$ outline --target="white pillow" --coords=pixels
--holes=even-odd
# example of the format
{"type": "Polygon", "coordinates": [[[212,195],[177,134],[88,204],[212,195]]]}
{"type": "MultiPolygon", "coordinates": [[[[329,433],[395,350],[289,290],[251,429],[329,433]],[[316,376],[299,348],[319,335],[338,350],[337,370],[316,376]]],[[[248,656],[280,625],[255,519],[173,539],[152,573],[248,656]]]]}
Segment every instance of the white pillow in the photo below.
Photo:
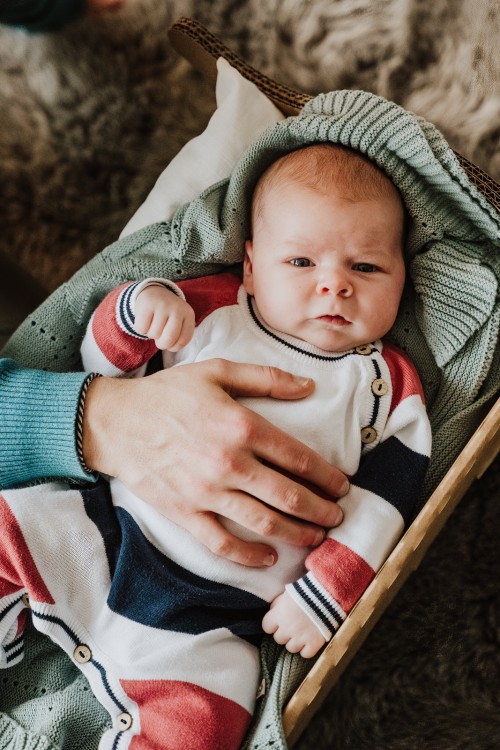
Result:
{"type": "Polygon", "coordinates": [[[193,199],[211,185],[229,176],[240,156],[266,128],[285,118],[275,106],[255,85],[246,79],[222,57],[216,61],[218,73],[216,87],[217,108],[204,131],[185,145],[163,171],[146,199],[126,225],[120,236],[124,237],[152,223],[169,220],[180,206],[193,199]]]}

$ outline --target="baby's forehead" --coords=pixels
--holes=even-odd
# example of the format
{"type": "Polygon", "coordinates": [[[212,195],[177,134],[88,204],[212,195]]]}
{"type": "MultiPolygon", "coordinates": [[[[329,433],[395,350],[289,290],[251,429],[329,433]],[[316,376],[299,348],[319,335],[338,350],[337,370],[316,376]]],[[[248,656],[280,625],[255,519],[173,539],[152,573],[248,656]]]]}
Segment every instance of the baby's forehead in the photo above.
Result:
{"type": "Polygon", "coordinates": [[[347,197],[357,200],[369,198],[389,192],[400,193],[390,178],[372,161],[359,152],[340,145],[327,142],[308,145],[287,153],[274,160],[261,175],[254,190],[254,198],[258,196],[259,191],[270,190],[284,184],[295,183],[327,191],[334,190],[341,191],[347,197]]]}

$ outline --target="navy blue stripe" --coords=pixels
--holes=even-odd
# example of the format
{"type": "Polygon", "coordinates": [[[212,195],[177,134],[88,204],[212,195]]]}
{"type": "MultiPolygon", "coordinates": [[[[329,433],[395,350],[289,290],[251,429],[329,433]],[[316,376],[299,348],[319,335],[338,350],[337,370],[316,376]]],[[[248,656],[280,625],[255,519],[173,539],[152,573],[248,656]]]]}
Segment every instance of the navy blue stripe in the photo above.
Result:
{"type": "Polygon", "coordinates": [[[261,621],[268,608],[266,601],[244,590],[199,576],[174,562],[154,546],[144,535],[132,516],[122,508],[115,508],[122,532],[122,543],[116,565],[112,573],[112,583],[107,606],[121,615],[148,626],[172,631],[196,634],[219,628],[227,628],[235,634],[242,637],[261,634],[261,621]]]}
{"type": "Polygon", "coordinates": [[[331,633],[335,632],[331,622],[317,605],[314,601],[300,586],[298,582],[293,582],[293,586],[300,596],[323,623],[329,631],[331,633]]]}
{"type": "Polygon", "coordinates": [[[288,348],[312,358],[321,361],[333,362],[342,360],[355,354],[354,349],[337,356],[327,356],[307,351],[290,343],[269,330],[263,325],[256,315],[252,304],[251,297],[247,294],[247,303],[249,312],[255,323],[259,328],[271,338],[277,341],[288,348]]]}
{"type": "Polygon", "coordinates": [[[344,622],[341,616],[324,595],[313,583],[307,575],[301,579],[303,583],[311,590],[316,597],[324,606],[340,626],[344,622]]]}
{"type": "Polygon", "coordinates": [[[20,643],[15,651],[10,652],[6,656],[6,660],[7,664],[13,661],[18,658],[18,657],[24,653],[24,643],[20,643]]]}
{"type": "Polygon", "coordinates": [[[80,489],[80,493],[82,497],[86,513],[97,527],[102,537],[107,557],[110,574],[115,570],[120,549],[122,538],[121,528],[116,515],[114,507],[112,503],[110,486],[108,481],[101,480],[96,483],[80,489]]]}
{"type": "MultiPolygon", "coordinates": [[[[133,329],[130,324],[130,317],[128,307],[128,300],[131,292],[138,284],[134,284],[133,286],[125,289],[121,294],[119,301],[119,308],[120,318],[123,325],[127,332],[133,333],[133,329]]],[[[134,320],[132,317],[132,322],[134,320]]]]}
{"type": "Polygon", "coordinates": [[[73,641],[76,647],[81,641],[77,637],[76,633],[62,620],[60,618],[53,615],[45,614],[32,610],[32,615],[36,618],[50,622],[59,625],[73,641]]]}
{"type": "Polygon", "coordinates": [[[110,575],[112,582],[107,605],[118,614],[151,627],[195,634],[226,626],[235,634],[252,642],[262,634],[261,620],[268,608],[268,603],[259,597],[227,584],[217,583],[188,571],[171,560],[148,540],[132,516],[122,508],[115,508],[112,503],[109,483],[102,482],[80,490],[87,514],[97,527],[102,537],[106,553],[110,575]]]}
{"type": "Polygon", "coordinates": [[[18,648],[23,645],[23,634],[20,634],[16,639],[9,644],[5,645],[4,648],[5,652],[9,652],[18,648]]]}
{"type": "Polygon", "coordinates": [[[12,654],[6,658],[6,663],[8,664],[14,662],[17,658],[23,654],[24,654],[24,648],[20,649],[19,650],[19,651],[12,654]]]}
{"type": "Polygon", "coordinates": [[[108,682],[106,672],[104,667],[100,663],[93,659],[89,662],[99,671],[104,688],[115,704],[122,712],[127,712],[128,709],[124,706],[114,694],[111,687],[108,682]]]}
{"type": "Polygon", "coordinates": [[[393,505],[401,515],[406,525],[410,522],[429,461],[428,457],[414,451],[403,444],[400,440],[393,436],[381,443],[373,450],[362,457],[359,469],[351,480],[352,484],[369,491],[383,498],[393,505]]]}
{"type": "Polygon", "coordinates": [[[131,302],[132,296],[135,290],[138,286],[137,282],[125,290],[123,298],[127,320],[132,327],[135,322],[135,316],[133,311],[131,302]]]}
{"type": "MultiPolygon", "coordinates": [[[[375,424],[378,417],[379,410],[380,396],[378,396],[372,392],[373,397],[373,403],[372,416],[369,425],[372,426],[375,424]]],[[[375,378],[381,378],[381,372],[378,363],[375,359],[371,360],[373,366],[375,370],[375,378]]]]}
{"type": "Polygon", "coordinates": [[[131,300],[133,293],[138,284],[137,282],[123,291],[119,300],[119,310],[121,322],[127,333],[141,339],[147,340],[148,337],[140,334],[136,332],[133,326],[135,322],[135,316],[132,309],[131,300]]]}
{"type": "MultiPolygon", "coordinates": [[[[32,615],[36,618],[50,622],[51,622],[59,626],[70,638],[74,643],[76,647],[83,641],[77,637],[77,635],[61,618],[51,615],[38,612],[32,609],[32,615]]],[[[93,665],[100,673],[102,682],[105,689],[109,696],[121,711],[127,711],[126,707],[115,696],[108,682],[104,667],[96,660],[92,658],[88,663],[93,665]]]]}

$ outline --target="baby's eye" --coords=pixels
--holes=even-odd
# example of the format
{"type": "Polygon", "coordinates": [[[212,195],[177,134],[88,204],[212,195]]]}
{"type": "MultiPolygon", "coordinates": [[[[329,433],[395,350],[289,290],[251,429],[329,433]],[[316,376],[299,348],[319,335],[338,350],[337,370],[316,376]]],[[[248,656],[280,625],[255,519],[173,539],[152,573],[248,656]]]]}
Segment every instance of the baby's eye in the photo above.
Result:
{"type": "Polygon", "coordinates": [[[290,260],[291,264],[297,267],[304,268],[313,265],[311,261],[307,258],[303,257],[297,257],[299,258],[294,258],[290,260]]]}
{"type": "Polygon", "coordinates": [[[353,270],[359,271],[363,273],[372,273],[378,270],[376,266],[372,264],[368,263],[357,263],[352,266],[353,270]]]}

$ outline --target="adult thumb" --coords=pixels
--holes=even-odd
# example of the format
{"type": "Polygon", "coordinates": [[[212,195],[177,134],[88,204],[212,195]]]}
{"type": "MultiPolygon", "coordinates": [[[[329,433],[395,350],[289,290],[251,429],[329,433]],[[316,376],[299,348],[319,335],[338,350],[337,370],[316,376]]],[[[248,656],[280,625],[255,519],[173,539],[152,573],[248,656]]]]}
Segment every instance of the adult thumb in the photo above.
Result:
{"type": "Polygon", "coordinates": [[[265,396],[278,399],[298,399],[303,398],[313,392],[315,385],[311,378],[293,374],[272,366],[237,363],[221,359],[211,361],[214,368],[213,379],[233,397],[240,396],[265,396]]]}

